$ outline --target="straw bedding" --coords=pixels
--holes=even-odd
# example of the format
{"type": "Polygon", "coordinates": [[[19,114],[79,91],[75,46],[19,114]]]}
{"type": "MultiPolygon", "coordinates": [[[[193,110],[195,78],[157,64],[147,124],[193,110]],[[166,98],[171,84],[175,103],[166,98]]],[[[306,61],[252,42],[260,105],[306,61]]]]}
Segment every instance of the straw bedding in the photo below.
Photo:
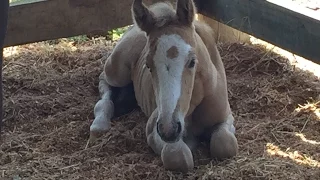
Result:
{"type": "Polygon", "coordinates": [[[65,40],[57,43],[42,42],[5,49],[8,54],[4,63],[4,127],[0,149],[0,179],[142,179],[304,179],[320,179],[320,85],[319,80],[312,74],[295,68],[283,57],[258,46],[237,43],[231,44],[220,44],[219,49],[225,65],[228,81],[228,88],[230,103],[236,120],[235,124],[240,153],[237,157],[223,161],[211,161],[205,148],[201,147],[194,154],[196,168],[187,175],[163,170],[160,158],[155,155],[147,145],[145,135],[146,118],[138,109],[113,121],[112,129],[91,146],[85,149],[89,133],[89,126],[93,119],[93,108],[98,99],[98,76],[102,69],[105,58],[111,51],[114,44],[100,39],[77,43],[65,40]]]}

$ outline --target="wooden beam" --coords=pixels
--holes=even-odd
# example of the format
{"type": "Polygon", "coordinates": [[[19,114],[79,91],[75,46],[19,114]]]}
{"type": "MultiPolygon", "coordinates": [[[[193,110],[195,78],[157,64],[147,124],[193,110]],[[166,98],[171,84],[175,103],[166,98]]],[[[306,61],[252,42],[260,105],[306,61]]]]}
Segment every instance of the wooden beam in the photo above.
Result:
{"type": "MultiPolygon", "coordinates": [[[[320,64],[320,21],[316,19],[316,15],[310,10],[307,16],[292,10],[302,8],[298,7],[292,8],[292,4],[290,9],[272,3],[265,0],[196,0],[200,1],[199,6],[199,10],[202,14],[241,31],[249,34],[296,54],[314,62],[320,64]]],[[[299,12],[303,12],[301,9],[299,12]]]]}
{"type": "MultiPolygon", "coordinates": [[[[132,24],[131,10],[132,0],[62,0],[23,0],[16,3],[12,3],[9,8],[8,33],[5,42],[5,47],[42,41],[87,34],[97,34],[104,33],[109,30],[132,24]]],[[[149,5],[162,0],[144,0],[144,4],[149,5]]],[[[172,2],[174,0],[168,0],[172,2]]]]}
{"type": "MultiPolygon", "coordinates": [[[[110,0],[29,0],[10,5],[9,12],[8,32],[5,41],[5,47],[35,42],[79,35],[101,33],[116,28],[132,24],[131,14],[130,10],[132,1],[128,0],[124,1],[110,0]]],[[[320,22],[312,17],[304,15],[264,0],[194,0],[201,13],[239,30],[247,33],[315,62],[320,63],[320,52],[319,48],[320,42],[320,22]]],[[[143,0],[147,5],[161,0],[143,0]]]]}
{"type": "Polygon", "coordinates": [[[115,0],[32,0],[25,3],[21,2],[10,6],[8,24],[8,33],[5,42],[5,47],[9,46],[18,45],[35,42],[79,35],[85,34],[105,32],[108,30],[128,25],[132,23],[131,12],[130,10],[132,1],[128,0],[121,1],[115,0]]]}

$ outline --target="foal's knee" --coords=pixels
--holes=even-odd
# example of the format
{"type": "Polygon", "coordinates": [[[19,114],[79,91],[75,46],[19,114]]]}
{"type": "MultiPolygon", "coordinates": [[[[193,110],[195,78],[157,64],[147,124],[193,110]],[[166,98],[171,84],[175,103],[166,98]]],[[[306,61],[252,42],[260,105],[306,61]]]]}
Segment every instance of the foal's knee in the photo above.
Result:
{"type": "Polygon", "coordinates": [[[194,167],[193,155],[189,147],[181,140],[177,141],[179,142],[173,143],[166,143],[163,148],[161,152],[161,158],[165,169],[173,171],[177,171],[185,173],[193,169],[194,167]]]}
{"type": "Polygon", "coordinates": [[[212,133],[210,141],[210,149],[211,157],[216,159],[221,160],[228,158],[230,158],[237,155],[238,151],[238,145],[237,140],[235,136],[230,130],[225,127],[221,127],[212,132],[212,133]]]}

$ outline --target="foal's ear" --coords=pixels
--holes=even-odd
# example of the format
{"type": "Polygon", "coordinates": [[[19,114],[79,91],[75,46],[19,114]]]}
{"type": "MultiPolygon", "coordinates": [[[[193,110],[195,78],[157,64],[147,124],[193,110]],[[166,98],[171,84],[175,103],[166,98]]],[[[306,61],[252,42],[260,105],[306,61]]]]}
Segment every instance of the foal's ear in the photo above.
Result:
{"type": "Polygon", "coordinates": [[[155,20],[153,14],[149,10],[142,2],[142,0],[134,0],[132,7],[132,12],[133,18],[136,23],[141,30],[146,32],[148,35],[154,26],[155,22],[155,20]]]}
{"type": "Polygon", "coordinates": [[[183,24],[187,25],[191,25],[193,23],[196,11],[195,6],[193,0],[178,0],[176,9],[176,13],[179,21],[180,22],[183,24]]]}

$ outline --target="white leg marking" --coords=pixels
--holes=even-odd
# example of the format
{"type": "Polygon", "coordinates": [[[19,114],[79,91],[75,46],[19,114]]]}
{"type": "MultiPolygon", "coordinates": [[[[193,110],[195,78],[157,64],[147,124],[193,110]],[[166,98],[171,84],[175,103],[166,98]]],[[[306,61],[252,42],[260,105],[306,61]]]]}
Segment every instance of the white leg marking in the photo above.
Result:
{"type": "Polygon", "coordinates": [[[111,119],[113,115],[114,110],[114,106],[112,102],[110,100],[106,99],[100,99],[96,104],[94,108],[94,114],[95,118],[91,126],[90,127],[90,131],[93,132],[100,133],[108,131],[111,125],[111,119]]]}
{"type": "Polygon", "coordinates": [[[103,133],[109,130],[109,129],[111,125],[111,119],[113,115],[114,111],[114,106],[112,101],[111,100],[111,89],[109,85],[107,83],[105,79],[105,75],[104,72],[100,74],[99,79],[99,90],[101,99],[97,102],[94,108],[94,114],[95,118],[91,126],[90,127],[90,132],[92,133],[96,133],[93,135],[97,135],[97,133],[103,133]]]}

